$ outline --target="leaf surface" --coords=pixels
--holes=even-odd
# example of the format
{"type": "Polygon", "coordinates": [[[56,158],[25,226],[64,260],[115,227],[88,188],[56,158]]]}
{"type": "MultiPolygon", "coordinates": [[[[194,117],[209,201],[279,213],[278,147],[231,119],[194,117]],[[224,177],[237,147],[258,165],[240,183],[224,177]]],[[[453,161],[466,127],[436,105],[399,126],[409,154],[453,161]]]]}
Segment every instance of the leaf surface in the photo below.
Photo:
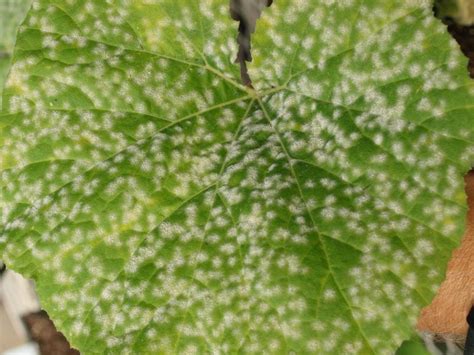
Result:
{"type": "Polygon", "coordinates": [[[429,302],[443,276],[448,258],[462,235],[466,210],[462,176],[472,165],[474,135],[473,84],[468,78],[463,57],[441,23],[433,18],[429,1],[278,1],[264,11],[254,36],[251,72],[256,92],[239,85],[239,68],[233,62],[237,52],[235,24],[229,16],[228,0],[86,1],[36,0],[19,34],[13,66],[4,95],[5,112],[0,118],[0,218],[5,227],[0,237],[0,249],[8,266],[35,279],[43,305],[62,332],[82,353],[290,353],[391,353],[410,335],[420,308],[429,302]]]}

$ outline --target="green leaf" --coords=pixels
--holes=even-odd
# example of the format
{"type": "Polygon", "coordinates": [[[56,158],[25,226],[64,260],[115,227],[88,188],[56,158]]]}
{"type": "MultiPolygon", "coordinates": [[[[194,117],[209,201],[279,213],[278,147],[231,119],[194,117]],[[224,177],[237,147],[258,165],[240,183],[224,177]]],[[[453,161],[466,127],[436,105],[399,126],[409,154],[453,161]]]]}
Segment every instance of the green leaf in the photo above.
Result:
{"type": "Polygon", "coordinates": [[[228,0],[84,1],[36,0],[18,36],[14,63],[4,95],[4,111],[0,125],[0,217],[5,226],[0,238],[0,250],[8,266],[34,279],[44,308],[73,345],[85,353],[255,353],[390,354],[411,335],[420,308],[429,302],[444,275],[445,265],[463,233],[466,209],[463,176],[474,160],[474,85],[468,78],[464,59],[443,25],[434,18],[428,1],[341,1],[279,0],[263,12],[252,44],[254,61],[250,69],[256,91],[238,85],[239,69],[235,64],[237,27],[230,17],[228,0]]]}
{"type": "Polygon", "coordinates": [[[25,15],[31,2],[30,0],[0,0],[0,109],[2,104],[1,98],[1,94],[6,76],[10,65],[10,60],[13,48],[16,31],[21,21],[25,15]]]}
{"type": "Polygon", "coordinates": [[[399,348],[395,354],[396,355],[430,355],[430,353],[426,348],[423,343],[420,339],[412,339],[403,342],[401,347],[399,348]]]}

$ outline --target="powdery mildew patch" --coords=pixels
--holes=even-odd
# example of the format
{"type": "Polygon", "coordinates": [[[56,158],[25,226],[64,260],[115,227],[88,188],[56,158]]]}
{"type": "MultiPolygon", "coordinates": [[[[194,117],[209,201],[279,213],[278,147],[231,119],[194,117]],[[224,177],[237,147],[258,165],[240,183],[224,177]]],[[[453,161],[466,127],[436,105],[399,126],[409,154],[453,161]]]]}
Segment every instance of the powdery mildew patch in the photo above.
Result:
{"type": "Polygon", "coordinates": [[[465,70],[465,61],[442,25],[433,19],[428,1],[278,1],[265,11],[255,33],[252,72],[256,93],[239,85],[239,69],[234,64],[236,30],[228,13],[228,0],[84,1],[36,0],[19,35],[14,63],[4,98],[6,113],[1,116],[0,179],[0,218],[5,227],[0,237],[0,248],[8,265],[36,279],[43,305],[74,346],[86,353],[287,353],[391,353],[410,334],[420,307],[428,303],[443,275],[444,265],[463,232],[465,207],[462,177],[473,161],[473,89],[465,70]]]}

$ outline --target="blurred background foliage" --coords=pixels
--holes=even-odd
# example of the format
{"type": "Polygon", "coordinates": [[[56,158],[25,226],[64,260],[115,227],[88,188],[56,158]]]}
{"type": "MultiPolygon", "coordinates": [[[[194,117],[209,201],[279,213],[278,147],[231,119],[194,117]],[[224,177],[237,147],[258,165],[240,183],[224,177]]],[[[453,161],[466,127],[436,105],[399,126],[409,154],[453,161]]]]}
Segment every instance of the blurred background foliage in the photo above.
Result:
{"type": "Polygon", "coordinates": [[[474,0],[435,0],[435,7],[437,11],[437,16],[441,18],[451,18],[461,25],[474,25],[474,0]]]}
{"type": "Polygon", "coordinates": [[[0,107],[1,105],[1,93],[8,70],[13,49],[15,43],[16,33],[18,26],[24,18],[31,4],[31,0],[0,0],[0,107]]]}

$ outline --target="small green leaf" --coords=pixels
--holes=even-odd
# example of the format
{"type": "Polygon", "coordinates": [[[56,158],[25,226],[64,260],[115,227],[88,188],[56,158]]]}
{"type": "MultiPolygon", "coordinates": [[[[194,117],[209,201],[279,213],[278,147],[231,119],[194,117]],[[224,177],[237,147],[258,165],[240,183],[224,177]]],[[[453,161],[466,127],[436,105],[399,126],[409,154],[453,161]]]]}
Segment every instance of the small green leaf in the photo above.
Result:
{"type": "Polygon", "coordinates": [[[396,351],[395,355],[430,355],[430,353],[419,339],[413,339],[405,341],[404,341],[401,347],[396,351]]]}
{"type": "Polygon", "coordinates": [[[178,353],[240,353],[391,354],[411,335],[420,308],[428,304],[443,277],[447,261],[463,233],[466,209],[463,176],[474,160],[474,83],[468,79],[464,58],[442,24],[433,17],[430,1],[352,1],[279,0],[263,12],[252,43],[254,61],[250,68],[255,91],[239,85],[239,68],[235,64],[237,27],[229,15],[229,0],[82,1],[36,0],[19,33],[13,66],[4,95],[5,112],[0,118],[0,218],[5,227],[0,237],[0,253],[8,266],[34,279],[44,308],[75,347],[83,353],[178,353]]]}

